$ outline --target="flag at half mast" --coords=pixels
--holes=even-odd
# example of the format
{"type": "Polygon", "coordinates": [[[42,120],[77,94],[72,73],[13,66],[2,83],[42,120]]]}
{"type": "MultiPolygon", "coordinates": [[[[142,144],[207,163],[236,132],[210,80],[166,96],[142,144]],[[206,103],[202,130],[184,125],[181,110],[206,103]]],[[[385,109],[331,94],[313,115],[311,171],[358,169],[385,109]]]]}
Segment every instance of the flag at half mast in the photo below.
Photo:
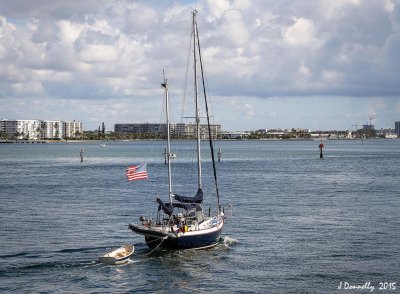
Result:
{"type": "Polygon", "coordinates": [[[142,163],[144,164],[132,165],[134,166],[129,166],[126,171],[126,174],[128,181],[132,181],[148,179],[148,177],[146,169],[146,163],[142,163]]]}

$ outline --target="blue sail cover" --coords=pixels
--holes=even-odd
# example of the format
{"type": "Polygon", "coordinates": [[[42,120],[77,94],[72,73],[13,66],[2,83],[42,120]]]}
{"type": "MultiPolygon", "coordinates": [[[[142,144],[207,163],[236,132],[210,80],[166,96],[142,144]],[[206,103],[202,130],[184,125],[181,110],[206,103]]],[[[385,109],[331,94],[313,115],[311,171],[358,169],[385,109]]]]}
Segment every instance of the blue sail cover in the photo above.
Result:
{"type": "Polygon", "coordinates": [[[175,200],[176,200],[183,203],[197,203],[199,204],[203,202],[203,193],[202,189],[199,189],[196,194],[196,195],[192,197],[188,196],[183,196],[175,194],[174,196],[175,200]]]}
{"type": "Polygon", "coordinates": [[[157,199],[156,200],[159,205],[158,211],[159,210],[163,209],[164,213],[169,214],[167,215],[171,215],[174,209],[174,207],[170,204],[166,205],[161,199],[157,197],[157,199]]]}
{"type": "Polygon", "coordinates": [[[173,207],[180,208],[187,210],[195,209],[197,205],[196,204],[186,203],[173,203],[173,207]]]}

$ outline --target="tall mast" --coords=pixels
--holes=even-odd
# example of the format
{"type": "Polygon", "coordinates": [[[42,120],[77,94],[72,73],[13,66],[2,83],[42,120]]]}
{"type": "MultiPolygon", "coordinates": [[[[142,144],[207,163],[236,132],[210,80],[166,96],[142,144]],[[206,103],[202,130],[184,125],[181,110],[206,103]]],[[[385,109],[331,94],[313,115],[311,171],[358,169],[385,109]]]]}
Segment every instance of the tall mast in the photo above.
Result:
{"type": "Polygon", "coordinates": [[[218,210],[218,215],[220,215],[220,201],[218,183],[217,178],[217,174],[215,162],[214,148],[213,144],[211,128],[210,122],[210,118],[208,106],[207,96],[205,84],[204,70],[203,65],[201,51],[200,44],[200,40],[198,34],[198,29],[197,32],[197,38],[198,52],[200,68],[202,81],[202,84],[204,99],[206,113],[208,132],[209,140],[211,155],[213,169],[215,186],[217,198],[218,210]]]}
{"type": "Polygon", "coordinates": [[[168,85],[166,77],[165,79],[164,69],[163,71],[164,81],[161,85],[165,90],[165,95],[166,113],[166,117],[167,137],[167,149],[165,155],[167,159],[168,169],[169,191],[169,195],[170,203],[172,203],[172,180],[171,165],[170,134],[169,110],[169,104],[168,85]]]}
{"type": "Polygon", "coordinates": [[[192,13],[193,17],[193,43],[194,69],[194,73],[195,105],[195,117],[196,123],[197,145],[197,151],[198,173],[198,189],[202,189],[202,176],[201,163],[200,132],[200,117],[199,112],[198,91],[197,70],[196,41],[197,35],[197,31],[196,16],[197,12],[195,9],[192,13]]]}

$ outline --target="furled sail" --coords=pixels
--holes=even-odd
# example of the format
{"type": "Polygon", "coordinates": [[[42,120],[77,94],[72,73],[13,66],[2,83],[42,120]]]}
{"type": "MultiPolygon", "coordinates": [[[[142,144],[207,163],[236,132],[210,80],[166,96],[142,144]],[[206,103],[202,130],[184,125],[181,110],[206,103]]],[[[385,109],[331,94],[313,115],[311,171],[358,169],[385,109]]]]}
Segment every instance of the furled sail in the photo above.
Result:
{"type": "Polygon", "coordinates": [[[167,215],[171,215],[174,209],[174,207],[170,204],[165,204],[161,199],[157,197],[157,199],[156,200],[159,205],[158,211],[159,210],[163,209],[164,213],[169,214],[167,215]]]}
{"type": "Polygon", "coordinates": [[[192,197],[188,196],[183,196],[176,194],[174,194],[174,196],[175,200],[176,200],[183,203],[197,203],[199,204],[203,202],[203,193],[202,189],[199,189],[196,194],[196,195],[192,197]]]}

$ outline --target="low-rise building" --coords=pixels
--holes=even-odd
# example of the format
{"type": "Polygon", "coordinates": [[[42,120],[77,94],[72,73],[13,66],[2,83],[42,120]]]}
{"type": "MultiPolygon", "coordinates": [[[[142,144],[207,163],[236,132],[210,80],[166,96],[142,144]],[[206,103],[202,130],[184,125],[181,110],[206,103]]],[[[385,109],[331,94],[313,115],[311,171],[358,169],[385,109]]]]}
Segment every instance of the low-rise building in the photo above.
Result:
{"type": "MultiPolygon", "coordinates": [[[[114,125],[114,131],[117,133],[147,134],[154,135],[165,135],[167,131],[167,127],[166,123],[119,123],[114,125]]],[[[170,133],[177,136],[184,137],[192,137],[196,135],[196,125],[191,123],[178,123],[176,124],[170,124],[170,133]]],[[[211,135],[215,140],[221,131],[221,125],[214,124],[210,125],[211,135]]],[[[203,124],[200,127],[200,135],[201,139],[208,139],[209,135],[207,125],[203,124]]]]}
{"type": "Polygon", "coordinates": [[[383,129],[381,129],[377,131],[377,135],[382,137],[390,139],[397,138],[398,136],[395,130],[395,129],[390,128],[386,129],[381,128],[383,129]]]}
{"type": "Polygon", "coordinates": [[[82,133],[82,123],[77,121],[69,122],[58,120],[54,121],[36,120],[12,120],[2,119],[0,122],[0,129],[3,138],[13,139],[17,139],[19,140],[24,139],[28,140],[51,139],[59,139],[75,137],[75,133],[82,133]]]}

